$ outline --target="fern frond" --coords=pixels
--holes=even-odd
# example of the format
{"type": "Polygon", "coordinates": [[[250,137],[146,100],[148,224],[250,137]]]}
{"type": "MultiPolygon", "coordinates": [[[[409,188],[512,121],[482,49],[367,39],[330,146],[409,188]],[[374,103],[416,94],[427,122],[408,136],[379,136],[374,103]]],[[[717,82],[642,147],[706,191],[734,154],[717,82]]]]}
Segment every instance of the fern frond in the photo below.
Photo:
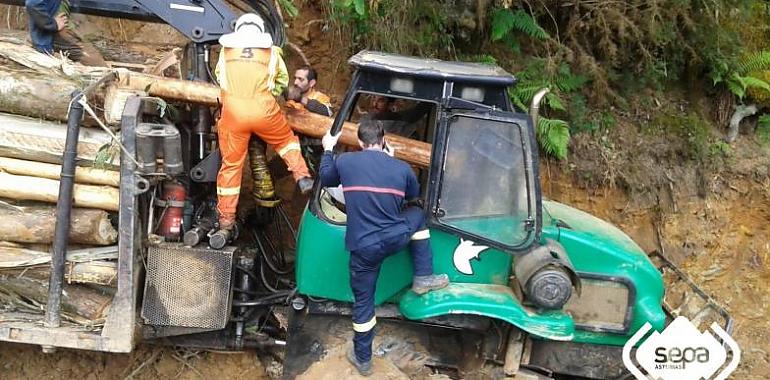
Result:
{"type": "Polygon", "coordinates": [[[550,38],[550,35],[544,30],[530,14],[522,10],[512,11],[509,9],[498,9],[493,12],[491,25],[492,27],[492,41],[496,41],[500,40],[510,32],[515,29],[525,33],[528,37],[544,40],[550,38]]]}
{"type": "Polygon", "coordinates": [[[725,83],[729,91],[735,95],[742,99],[745,95],[745,87],[739,79],[729,78],[725,83]]]}
{"type": "Polygon", "coordinates": [[[763,89],[770,92],[770,84],[763,80],[752,76],[745,76],[741,77],[741,81],[745,89],[751,88],[751,87],[763,89]]]}
{"type": "Polygon", "coordinates": [[[290,18],[294,18],[299,14],[299,10],[297,8],[293,3],[292,0],[278,0],[278,2],[285,12],[286,15],[290,18]]]}
{"type": "Polygon", "coordinates": [[[737,70],[739,74],[746,74],[752,72],[766,70],[770,69],[770,51],[761,51],[752,54],[743,59],[738,65],[737,70]]]}
{"type": "Polygon", "coordinates": [[[567,154],[570,137],[569,125],[566,121],[557,119],[550,119],[542,117],[538,119],[536,131],[539,143],[546,153],[555,157],[560,160],[566,158],[567,154]]]}
{"type": "Polygon", "coordinates": [[[512,30],[514,25],[513,20],[513,15],[511,11],[507,9],[498,9],[493,12],[491,25],[492,31],[492,36],[491,34],[492,41],[497,41],[503,38],[506,34],[512,30]]]}
{"type": "Polygon", "coordinates": [[[550,39],[550,36],[537,22],[530,14],[522,10],[518,10],[513,13],[513,27],[525,33],[530,37],[542,40],[550,39]]]}
{"type": "Polygon", "coordinates": [[[367,7],[366,0],[348,0],[347,8],[348,7],[349,9],[352,4],[354,10],[356,14],[361,17],[365,17],[367,12],[367,7]]]}
{"type": "Polygon", "coordinates": [[[554,84],[558,87],[560,91],[567,93],[576,91],[586,84],[589,80],[587,76],[581,75],[574,75],[570,73],[560,75],[554,80],[554,84]]]}
{"type": "Polygon", "coordinates": [[[546,104],[554,110],[559,111],[565,112],[567,111],[559,95],[550,91],[545,97],[546,104]]]}
{"type": "Polygon", "coordinates": [[[522,102],[529,103],[537,92],[545,86],[540,83],[529,83],[526,85],[520,86],[516,86],[512,91],[513,95],[519,98],[522,102]]]}

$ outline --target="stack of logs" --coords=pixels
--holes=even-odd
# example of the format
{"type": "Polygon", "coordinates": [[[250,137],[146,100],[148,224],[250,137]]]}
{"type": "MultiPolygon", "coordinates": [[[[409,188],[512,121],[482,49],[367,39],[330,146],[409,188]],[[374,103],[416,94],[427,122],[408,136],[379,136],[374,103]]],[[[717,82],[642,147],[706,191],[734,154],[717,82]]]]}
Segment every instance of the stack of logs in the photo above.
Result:
{"type": "MultiPolygon", "coordinates": [[[[89,104],[105,111],[100,116],[115,128],[127,94],[138,93],[161,98],[167,101],[192,103],[214,107],[218,106],[219,89],[211,84],[160,77],[121,69],[89,68],[38,53],[21,41],[0,37],[0,221],[0,322],[6,304],[24,304],[27,309],[41,311],[45,301],[49,254],[55,223],[55,205],[57,201],[61,158],[66,134],[66,121],[71,92],[95,82],[109,72],[118,72],[117,79],[89,100],[89,104]]],[[[108,134],[98,128],[82,128],[78,147],[76,180],[70,238],[71,250],[75,255],[68,254],[65,294],[63,308],[69,320],[89,324],[97,324],[102,320],[109,301],[110,287],[115,287],[117,250],[117,233],[109,218],[118,210],[118,161],[107,162],[101,170],[93,167],[99,153],[112,143],[108,134]]],[[[396,157],[420,167],[428,167],[431,148],[430,144],[388,134],[388,143],[396,150],[396,157]]],[[[294,132],[313,137],[322,137],[332,124],[332,119],[319,115],[287,109],[287,119],[294,132]]],[[[345,122],[340,144],[357,147],[357,125],[345,122]]],[[[83,125],[93,126],[97,123],[87,115],[83,125]]]]}
{"type": "MultiPolygon", "coordinates": [[[[102,74],[89,75],[76,66],[58,59],[40,54],[4,33],[0,41],[0,320],[27,320],[29,315],[42,315],[47,299],[51,254],[55,225],[62,157],[66,135],[65,121],[71,91],[82,87],[102,74]]],[[[106,132],[92,128],[82,128],[79,138],[73,209],[71,216],[69,243],[65,269],[65,285],[62,297],[62,313],[65,320],[81,325],[98,326],[103,323],[116,287],[118,247],[118,233],[112,221],[119,204],[119,173],[115,164],[104,162],[103,168],[95,168],[94,163],[112,141],[106,132]]]]}

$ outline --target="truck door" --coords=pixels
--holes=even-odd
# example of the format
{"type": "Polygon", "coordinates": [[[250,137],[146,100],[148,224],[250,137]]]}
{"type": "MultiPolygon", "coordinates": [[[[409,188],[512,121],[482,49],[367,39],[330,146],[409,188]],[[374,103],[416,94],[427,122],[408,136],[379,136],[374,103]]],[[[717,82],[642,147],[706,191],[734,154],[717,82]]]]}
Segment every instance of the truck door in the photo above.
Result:
{"type": "Polygon", "coordinates": [[[537,240],[540,226],[540,192],[537,171],[534,136],[529,117],[524,114],[483,110],[447,112],[442,118],[434,144],[429,199],[431,210],[430,226],[447,232],[464,240],[472,240],[475,244],[493,247],[506,252],[513,253],[525,251],[537,240]]]}

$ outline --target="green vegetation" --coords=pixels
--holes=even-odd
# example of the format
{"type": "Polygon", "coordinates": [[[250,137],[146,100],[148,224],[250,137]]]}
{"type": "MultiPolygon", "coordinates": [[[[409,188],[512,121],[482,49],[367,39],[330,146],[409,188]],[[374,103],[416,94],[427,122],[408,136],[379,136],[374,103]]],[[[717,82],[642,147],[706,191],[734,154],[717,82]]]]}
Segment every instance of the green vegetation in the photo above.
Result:
{"type": "MultiPolygon", "coordinates": [[[[613,127],[617,121],[606,109],[611,106],[627,110],[631,98],[647,96],[674,86],[708,91],[707,95],[714,100],[714,123],[721,128],[725,125],[737,102],[755,102],[762,110],[770,106],[770,7],[767,2],[756,0],[659,0],[556,2],[466,1],[430,0],[331,0],[327,10],[339,34],[354,51],[364,48],[446,59],[468,58],[483,62],[495,62],[519,77],[519,87],[511,92],[511,100],[520,108],[527,109],[532,96],[542,87],[549,87],[551,92],[545,99],[537,129],[539,142],[545,153],[560,159],[566,157],[571,134],[598,131],[613,127]]],[[[769,127],[766,121],[756,131],[763,134],[769,127]]],[[[696,128],[693,123],[683,123],[682,128],[696,128]]],[[[693,129],[692,136],[699,136],[699,132],[693,129]]],[[[696,155],[709,152],[707,147],[696,155]]]]}

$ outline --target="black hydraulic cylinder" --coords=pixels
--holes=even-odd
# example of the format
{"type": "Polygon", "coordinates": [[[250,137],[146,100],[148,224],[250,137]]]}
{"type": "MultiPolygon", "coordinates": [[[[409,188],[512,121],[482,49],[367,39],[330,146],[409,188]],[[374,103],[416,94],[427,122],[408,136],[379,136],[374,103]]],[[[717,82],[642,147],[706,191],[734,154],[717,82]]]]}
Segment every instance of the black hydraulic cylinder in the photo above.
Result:
{"type": "MultiPolygon", "coordinates": [[[[211,115],[208,107],[202,106],[197,106],[197,119],[193,129],[194,134],[196,137],[196,144],[195,161],[196,163],[204,159],[207,153],[206,144],[206,137],[211,131],[211,115]]],[[[207,55],[207,48],[204,44],[196,43],[193,47],[193,52],[192,56],[193,60],[192,64],[194,76],[196,81],[209,82],[208,66],[209,64],[206,59],[207,55]]]]}
{"type": "Polygon", "coordinates": [[[72,94],[72,99],[68,115],[67,131],[62,162],[61,178],[59,188],[51,265],[49,281],[49,292],[46,307],[46,327],[59,327],[61,322],[60,312],[61,304],[61,299],[70,224],[72,206],[73,202],[73,192],[75,172],[75,165],[81,120],[85,109],[78,101],[83,95],[79,90],[72,94]]]}

